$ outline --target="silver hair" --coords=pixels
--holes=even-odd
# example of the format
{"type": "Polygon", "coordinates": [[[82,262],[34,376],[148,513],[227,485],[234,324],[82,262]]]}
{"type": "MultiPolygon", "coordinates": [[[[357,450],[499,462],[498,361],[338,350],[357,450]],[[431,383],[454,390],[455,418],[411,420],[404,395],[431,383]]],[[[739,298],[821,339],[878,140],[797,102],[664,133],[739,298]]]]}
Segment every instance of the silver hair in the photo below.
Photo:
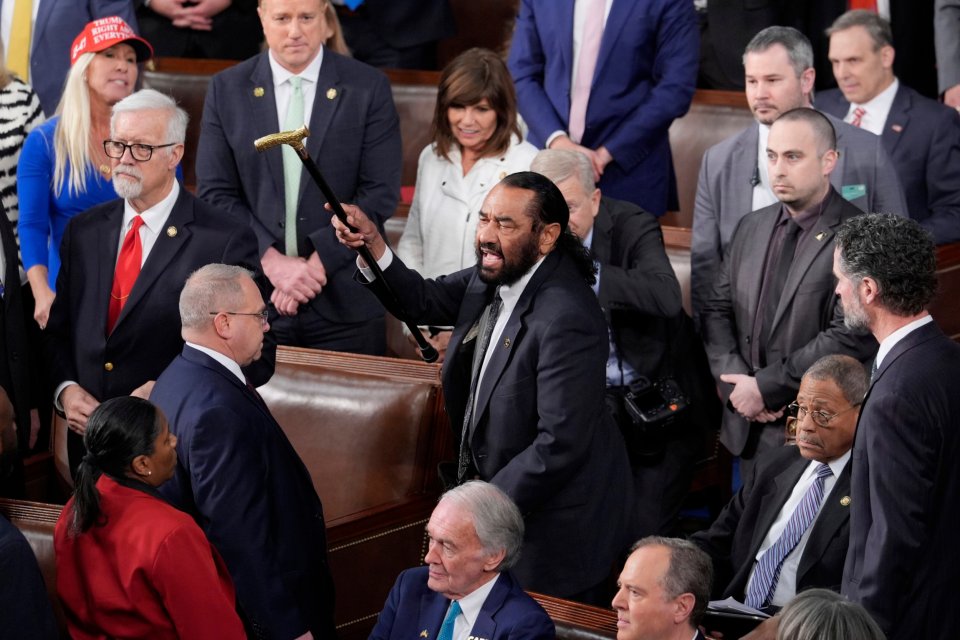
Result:
{"type": "Polygon", "coordinates": [[[832,354],[820,358],[808,368],[802,377],[820,381],[831,380],[840,390],[846,400],[853,405],[862,401],[868,389],[870,380],[864,365],[856,359],[846,355],[832,354]]]}
{"type": "Polygon", "coordinates": [[[545,149],[538,152],[531,163],[530,170],[545,176],[556,184],[575,176],[580,182],[586,195],[590,195],[596,187],[593,177],[593,168],[587,156],[579,152],[560,149],[545,149]]]}
{"type": "MultiPolygon", "coordinates": [[[[125,113],[152,110],[161,110],[167,112],[167,136],[166,143],[184,143],[189,117],[187,113],[177,105],[173,98],[161,92],[151,89],[142,89],[121,100],[113,106],[111,120],[111,136],[113,136],[116,118],[120,113],[125,113]]],[[[168,147],[167,151],[172,153],[172,147],[168,147]]]]}
{"type": "Polygon", "coordinates": [[[240,307],[244,301],[244,294],[241,283],[244,277],[253,279],[253,271],[238,266],[214,263],[206,265],[192,273],[186,281],[179,298],[179,309],[182,328],[187,329],[201,328],[211,321],[211,313],[216,313],[224,307],[240,307]]]}
{"type": "Polygon", "coordinates": [[[893,38],[891,24],[875,12],[861,9],[848,11],[837,18],[825,32],[828,37],[837,32],[860,26],[866,30],[872,41],[874,50],[878,50],[885,46],[893,46],[893,38]]]}
{"type": "Polygon", "coordinates": [[[689,621],[693,629],[698,626],[707,608],[711,594],[713,578],[713,567],[711,558],[701,549],[691,542],[682,539],[657,536],[648,536],[636,542],[630,549],[631,554],[639,549],[650,546],[665,546],[670,552],[670,563],[667,571],[661,581],[661,585],[668,599],[673,599],[685,593],[691,593],[695,599],[689,621]]]}
{"type": "Polygon", "coordinates": [[[780,622],[776,636],[777,640],[885,640],[885,635],[863,607],[828,589],[810,589],[799,594],[784,607],[780,615],[780,622]]]}
{"type": "Polygon", "coordinates": [[[764,29],[757,33],[746,46],[743,57],[744,61],[749,53],[761,53],[766,51],[771,47],[779,44],[785,48],[795,73],[798,78],[808,69],[812,68],[814,64],[813,50],[810,41],[803,33],[792,27],[772,26],[764,29]]]}
{"type": "Polygon", "coordinates": [[[505,557],[498,566],[497,571],[506,570],[514,566],[519,558],[524,532],[524,523],[521,513],[511,498],[496,486],[482,481],[473,480],[448,491],[441,496],[440,502],[449,501],[461,507],[471,514],[477,535],[484,550],[490,554],[505,550],[505,557]]]}

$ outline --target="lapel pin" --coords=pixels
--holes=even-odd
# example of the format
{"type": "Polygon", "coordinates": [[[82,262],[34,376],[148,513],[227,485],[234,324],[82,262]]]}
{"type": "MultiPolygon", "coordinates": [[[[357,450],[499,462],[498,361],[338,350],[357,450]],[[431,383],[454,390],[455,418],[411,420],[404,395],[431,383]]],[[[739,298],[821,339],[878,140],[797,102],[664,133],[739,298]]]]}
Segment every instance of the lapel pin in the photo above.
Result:
{"type": "Polygon", "coordinates": [[[424,638],[428,638],[429,636],[428,631],[425,629],[420,632],[419,637],[424,638]]]}
{"type": "Polygon", "coordinates": [[[822,232],[817,233],[815,237],[816,240],[821,242],[825,235],[825,232],[820,231],[822,232]]]}
{"type": "Polygon", "coordinates": [[[338,91],[334,88],[329,88],[326,93],[326,98],[329,100],[334,100],[337,96],[338,91]]]}
{"type": "Polygon", "coordinates": [[[255,87],[253,91],[253,95],[258,98],[263,97],[265,93],[265,91],[263,87],[255,87]]]}
{"type": "Polygon", "coordinates": [[[177,236],[178,232],[177,228],[176,227],[171,225],[166,230],[166,234],[170,237],[172,238],[177,236]]]}
{"type": "Polygon", "coordinates": [[[840,504],[845,507],[849,506],[851,504],[851,500],[850,496],[843,496],[840,500],[840,504]]]}
{"type": "Polygon", "coordinates": [[[511,344],[511,341],[509,337],[505,337],[503,343],[503,345],[505,348],[509,348],[511,344]]]}
{"type": "Polygon", "coordinates": [[[892,131],[896,133],[901,133],[903,129],[902,125],[897,124],[893,124],[891,127],[892,131]]]}

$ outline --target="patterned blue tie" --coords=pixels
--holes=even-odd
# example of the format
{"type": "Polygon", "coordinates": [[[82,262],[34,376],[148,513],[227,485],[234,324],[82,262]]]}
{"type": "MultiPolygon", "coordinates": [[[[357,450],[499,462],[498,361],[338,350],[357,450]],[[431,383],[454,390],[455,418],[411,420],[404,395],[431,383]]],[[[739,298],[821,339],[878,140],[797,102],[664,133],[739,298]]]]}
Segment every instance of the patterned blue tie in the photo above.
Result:
{"type": "Polygon", "coordinates": [[[461,612],[461,608],[458,601],[453,601],[450,606],[439,632],[437,640],[453,640],[455,620],[461,612]]]}
{"type": "Polygon", "coordinates": [[[746,599],[746,605],[758,609],[768,604],[774,593],[784,560],[795,547],[816,516],[824,497],[824,483],[826,478],[832,475],[829,465],[821,463],[817,468],[815,481],[807,491],[792,515],[780,537],[761,557],[755,567],[752,581],[746,599]]]}

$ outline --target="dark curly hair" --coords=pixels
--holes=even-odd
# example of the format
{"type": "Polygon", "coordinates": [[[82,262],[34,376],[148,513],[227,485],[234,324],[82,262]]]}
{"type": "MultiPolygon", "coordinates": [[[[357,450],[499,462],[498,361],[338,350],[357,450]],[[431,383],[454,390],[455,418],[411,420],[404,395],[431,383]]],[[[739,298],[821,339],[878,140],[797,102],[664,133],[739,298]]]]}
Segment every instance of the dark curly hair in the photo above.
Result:
{"type": "Polygon", "coordinates": [[[839,266],[845,276],[858,281],[868,276],[879,286],[878,301],[890,313],[905,317],[916,315],[925,309],[934,297],[937,288],[935,247],[931,235],[913,220],[889,214],[868,214],[851,218],[844,222],[836,235],[836,245],[839,249],[839,266]]]}

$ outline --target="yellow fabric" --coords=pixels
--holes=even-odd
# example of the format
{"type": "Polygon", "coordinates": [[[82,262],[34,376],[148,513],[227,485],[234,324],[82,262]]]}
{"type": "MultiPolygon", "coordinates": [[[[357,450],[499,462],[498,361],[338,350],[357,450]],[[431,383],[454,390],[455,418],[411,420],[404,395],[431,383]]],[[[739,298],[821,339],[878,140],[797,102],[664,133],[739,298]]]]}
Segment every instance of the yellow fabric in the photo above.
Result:
{"type": "Polygon", "coordinates": [[[33,0],[15,0],[10,36],[10,41],[7,48],[7,69],[25,81],[29,81],[29,57],[31,41],[32,21],[32,6],[33,0]]]}

